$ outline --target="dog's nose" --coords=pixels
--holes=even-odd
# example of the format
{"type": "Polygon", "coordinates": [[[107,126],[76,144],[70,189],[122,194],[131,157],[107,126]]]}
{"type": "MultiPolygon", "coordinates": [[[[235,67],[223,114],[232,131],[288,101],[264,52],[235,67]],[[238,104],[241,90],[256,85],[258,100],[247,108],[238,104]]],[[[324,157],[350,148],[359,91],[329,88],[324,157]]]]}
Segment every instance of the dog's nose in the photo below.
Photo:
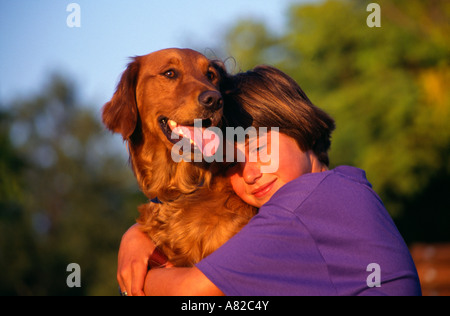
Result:
{"type": "Polygon", "coordinates": [[[200,94],[198,99],[200,104],[206,108],[214,111],[219,110],[223,105],[223,101],[222,97],[220,93],[216,91],[206,91],[200,94]]]}

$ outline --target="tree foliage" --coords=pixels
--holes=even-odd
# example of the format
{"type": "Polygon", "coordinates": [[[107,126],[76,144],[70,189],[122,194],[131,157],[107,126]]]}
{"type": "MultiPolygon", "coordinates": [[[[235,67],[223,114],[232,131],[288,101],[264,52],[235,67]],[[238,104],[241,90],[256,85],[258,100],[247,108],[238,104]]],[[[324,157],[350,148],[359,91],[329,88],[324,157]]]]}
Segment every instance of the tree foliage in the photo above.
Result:
{"type": "Polygon", "coordinates": [[[349,164],[365,169],[370,180],[410,241],[419,240],[449,240],[450,204],[446,192],[450,186],[450,131],[448,124],[450,117],[450,91],[447,86],[450,81],[450,3],[444,0],[424,1],[377,1],[381,9],[381,28],[369,28],[365,22],[369,14],[366,9],[370,1],[346,1],[331,0],[318,3],[294,5],[289,9],[287,26],[283,34],[275,34],[262,21],[242,20],[228,34],[228,53],[235,57],[241,69],[246,70],[262,63],[275,65],[291,75],[304,89],[316,105],[328,111],[337,120],[337,129],[333,136],[331,159],[333,165],[349,164]],[[429,216],[429,227],[424,228],[422,216],[429,216]]]}
{"type": "Polygon", "coordinates": [[[137,215],[136,206],[143,201],[136,185],[131,170],[127,168],[126,157],[115,150],[111,143],[112,136],[104,131],[95,113],[87,107],[77,103],[77,91],[70,81],[60,76],[54,76],[39,95],[16,101],[3,110],[0,134],[1,153],[0,158],[0,268],[2,275],[0,286],[0,294],[39,295],[96,295],[117,293],[116,272],[117,252],[121,236],[137,215]],[[70,273],[65,270],[70,263],[78,263],[81,267],[81,288],[69,288],[65,282],[70,273]]]}

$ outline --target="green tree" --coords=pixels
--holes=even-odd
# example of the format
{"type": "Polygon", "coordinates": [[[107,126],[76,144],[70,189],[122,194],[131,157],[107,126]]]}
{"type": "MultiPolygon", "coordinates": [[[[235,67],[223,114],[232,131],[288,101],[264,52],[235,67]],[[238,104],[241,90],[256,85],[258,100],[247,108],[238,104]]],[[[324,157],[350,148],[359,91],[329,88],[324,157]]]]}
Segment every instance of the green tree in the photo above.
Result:
{"type": "Polygon", "coordinates": [[[110,141],[114,138],[104,130],[96,113],[89,108],[78,103],[76,90],[73,83],[60,76],[54,76],[38,95],[14,101],[6,107],[8,115],[3,117],[0,134],[0,208],[0,268],[2,272],[0,294],[39,295],[84,295],[117,294],[116,270],[117,252],[121,236],[138,215],[136,208],[139,203],[145,201],[126,162],[127,157],[117,151],[110,141]],[[81,288],[67,288],[66,280],[69,273],[66,269],[69,263],[78,263],[81,267],[81,288]]]}
{"type": "Polygon", "coordinates": [[[228,53],[236,58],[240,68],[245,70],[261,63],[272,64],[287,72],[302,86],[315,104],[325,109],[336,119],[337,129],[333,136],[331,159],[333,165],[348,164],[365,169],[371,182],[397,221],[407,241],[427,241],[450,240],[450,233],[448,229],[450,204],[444,188],[450,188],[450,130],[447,125],[450,118],[450,93],[448,87],[450,80],[450,43],[447,38],[450,33],[450,2],[444,0],[426,1],[377,1],[381,8],[381,28],[369,28],[366,23],[368,1],[346,1],[331,0],[318,3],[294,5],[289,10],[287,29],[282,34],[276,35],[261,21],[240,21],[229,33],[228,53]]]}

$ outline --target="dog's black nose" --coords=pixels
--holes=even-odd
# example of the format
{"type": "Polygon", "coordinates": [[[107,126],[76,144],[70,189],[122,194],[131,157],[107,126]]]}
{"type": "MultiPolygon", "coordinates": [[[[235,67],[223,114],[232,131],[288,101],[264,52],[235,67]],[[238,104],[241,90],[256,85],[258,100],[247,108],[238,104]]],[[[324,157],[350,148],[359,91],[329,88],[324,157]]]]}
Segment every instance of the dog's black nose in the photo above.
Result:
{"type": "Polygon", "coordinates": [[[223,101],[222,97],[220,93],[216,91],[206,91],[200,94],[198,99],[200,104],[206,108],[210,110],[216,111],[223,107],[223,101]]]}

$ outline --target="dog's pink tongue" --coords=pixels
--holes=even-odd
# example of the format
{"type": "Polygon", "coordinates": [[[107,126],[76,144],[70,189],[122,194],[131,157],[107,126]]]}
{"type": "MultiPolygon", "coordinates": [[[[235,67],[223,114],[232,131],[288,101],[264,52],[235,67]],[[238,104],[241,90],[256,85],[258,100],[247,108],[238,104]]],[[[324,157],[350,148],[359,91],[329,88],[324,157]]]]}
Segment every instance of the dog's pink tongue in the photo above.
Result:
{"type": "Polygon", "coordinates": [[[174,132],[183,137],[191,139],[191,143],[192,143],[199,148],[204,156],[209,157],[213,156],[216,152],[220,143],[220,139],[218,135],[214,132],[206,128],[203,128],[191,126],[182,126],[180,125],[173,129],[173,133],[174,132]]]}

